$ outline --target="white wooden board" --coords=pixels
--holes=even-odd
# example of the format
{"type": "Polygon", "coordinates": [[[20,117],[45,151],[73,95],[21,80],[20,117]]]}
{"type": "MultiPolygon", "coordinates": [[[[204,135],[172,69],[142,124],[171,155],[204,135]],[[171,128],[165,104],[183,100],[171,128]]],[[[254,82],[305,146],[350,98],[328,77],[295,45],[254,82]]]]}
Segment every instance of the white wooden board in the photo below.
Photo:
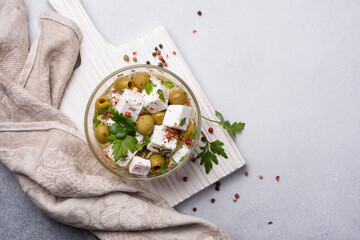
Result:
{"type": "MultiPolygon", "coordinates": [[[[72,119],[79,129],[83,131],[83,123],[84,113],[88,99],[93,90],[102,79],[114,71],[131,64],[122,60],[124,53],[132,57],[132,52],[137,52],[138,63],[144,64],[147,60],[151,60],[151,64],[157,64],[152,55],[154,46],[162,43],[164,47],[161,53],[168,53],[169,58],[165,60],[169,63],[168,69],[181,77],[191,88],[199,101],[202,115],[211,118],[216,119],[214,109],[211,105],[178,49],[167,32],[163,27],[159,27],[149,32],[137,39],[118,48],[106,42],[99,33],[92,23],[81,4],[80,0],[48,0],[54,9],[77,24],[83,33],[83,40],[81,46],[81,66],[75,70],[71,80],[68,85],[62,101],[60,110],[72,119]],[[177,55],[171,55],[172,51],[176,51],[177,55]]],[[[184,166],[171,176],[157,181],[136,183],[145,187],[150,191],[164,198],[172,207],[244,165],[245,161],[231,138],[223,128],[216,127],[213,134],[208,137],[211,140],[218,139],[225,143],[225,149],[229,159],[219,158],[219,165],[215,165],[212,171],[208,174],[205,173],[204,167],[190,161],[184,166]],[[188,176],[188,183],[182,180],[184,176],[188,176]]],[[[202,126],[204,133],[208,129],[210,125],[207,121],[203,121],[202,126]]]]}

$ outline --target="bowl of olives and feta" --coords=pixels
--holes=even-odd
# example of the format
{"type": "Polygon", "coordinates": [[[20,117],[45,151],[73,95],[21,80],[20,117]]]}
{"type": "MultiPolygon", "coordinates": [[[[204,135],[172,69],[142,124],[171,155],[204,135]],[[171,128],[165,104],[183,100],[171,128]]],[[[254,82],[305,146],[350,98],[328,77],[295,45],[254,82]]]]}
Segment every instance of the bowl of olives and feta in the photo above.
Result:
{"type": "Polygon", "coordinates": [[[183,166],[194,154],[194,150],[199,140],[200,132],[201,116],[199,106],[195,96],[189,86],[177,75],[166,69],[150,65],[134,65],[117,70],[100,82],[93,92],[87,104],[85,115],[85,133],[88,144],[94,155],[101,165],[111,172],[121,177],[131,180],[145,181],[158,179],[169,175],[183,166]]]}

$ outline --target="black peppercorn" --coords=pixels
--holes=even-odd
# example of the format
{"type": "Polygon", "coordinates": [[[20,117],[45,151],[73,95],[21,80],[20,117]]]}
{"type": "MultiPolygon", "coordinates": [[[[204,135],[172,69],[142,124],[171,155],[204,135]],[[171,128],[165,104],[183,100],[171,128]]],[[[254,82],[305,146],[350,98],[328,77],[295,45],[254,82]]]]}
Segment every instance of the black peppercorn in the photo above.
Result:
{"type": "Polygon", "coordinates": [[[164,48],[163,47],[163,45],[161,44],[159,44],[160,49],[164,48]]]}
{"type": "Polygon", "coordinates": [[[145,63],[149,65],[150,63],[150,61],[145,61],[147,62],[145,63]]]}
{"type": "Polygon", "coordinates": [[[203,14],[201,13],[203,12],[199,11],[196,13],[200,16],[203,14]]]}
{"type": "Polygon", "coordinates": [[[156,47],[153,49],[156,51],[158,51],[158,48],[156,47]]]}
{"type": "Polygon", "coordinates": [[[163,65],[160,61],[158,64],[159,67],[163,67],[163,65]]]}
{"type": "Polygon", "coordinates": [[[217,185],[216,187],[215,185],[215,190],[218,191],[219,191],[220,187],[217,185]]]}
{"type": "Polygon", "coordinates": [[[165,63],[165,60],[163,59],[160,61],[163,63],[165,63]]]}
{"type": "Polygon", "coordinates": [[[156,55],[161,55],[161,51],[157,50],[156,51],[156,55]]]}
{"type": "Polygon", "coordinates": [[[207,138],[203,137],[202,136],[201,141],[205,142],[207,140],[205,139],[207,138]]]}
{"type": "Polygon", "coordinates": [[[155,57],[157,55],[156,52],[154,52],[151,54],[155,57]]]}

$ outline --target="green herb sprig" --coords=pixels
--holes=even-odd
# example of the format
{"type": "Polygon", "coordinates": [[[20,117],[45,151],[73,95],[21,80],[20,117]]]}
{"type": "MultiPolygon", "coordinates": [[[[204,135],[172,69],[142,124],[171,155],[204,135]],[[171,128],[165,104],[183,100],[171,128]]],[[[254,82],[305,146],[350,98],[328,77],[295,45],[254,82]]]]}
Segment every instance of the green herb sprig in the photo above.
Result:
{"type": "Polygon", "coordinates": [[[152,83],[147,83],[145,86],[145,88],[147,95],[151,95],[150,94],[153,90],[154,87],[157,87],[157,85],[152,83]]]}
{"type": "Polygon", "coordinates": [[[235,122],[231,124],[228,120],[224,120],[224,118],[220,112],[216,111],[215,110],[215,115],[221,120],[219,121],[213,120],[202,116],[202,118],[207,120],[213,122],[217,123],[223,126],[223,128],[227,130],[227,131],[232,137],[236,137],[236,133],[240,132],[244,129],[245,125],[245,123],[239,122],[235,122]]]}

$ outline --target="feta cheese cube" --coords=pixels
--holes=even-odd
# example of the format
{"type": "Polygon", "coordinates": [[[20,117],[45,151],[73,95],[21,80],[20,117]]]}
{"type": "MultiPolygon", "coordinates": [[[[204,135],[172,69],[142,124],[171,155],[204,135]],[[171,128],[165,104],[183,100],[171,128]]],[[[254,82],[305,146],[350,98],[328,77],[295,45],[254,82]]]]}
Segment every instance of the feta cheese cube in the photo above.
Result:
{"type": "Polygon", "coordinates": [[[115,105],[115,109],[121,113],[125,114],[125,112],[130,112],[131,115],[133,119],[133,121],[136,121],[143,107],[144,102],[142,93],[131,91],[133,90],[125,89],[123,93],[120,98],[120,101],[115,105]]]}
{"type": "Polygon", "coordinates": [[[119,103],[121,98],[121,94],[120,94],[117,92],[115,92],[115,93],[111,91],[111,102],[113,107],[114,107],[119,103]]]}
{"type": "MultiPolygon", "coordinates": [[[[121,158],[117,161],[116,162],[114,156],[113,152],[114,150],[112,148],[113,144],[110,144],[105,150],[104,148],[104,153],[105,157],[110,158],[114,163],[120,167],[124,167],[127,166],[131,159],[135,156],[138,151],[134,151],[134,153],[128,150],[127,153],[127,155],[121,158]]],[[[136,132],[135,138],[140,142],[143,140],[143,135],[139,134],[141,133],[136,132]]]]}
{"type": "Polygon", "coordinates": [[[167,133],[167,128],[162,125],[156,125],[154,128],[153,133],[150,138],[150,142],[147,146],[147,149],[153,152],[165,154],[163,155],[171,155],[174,151],[176,149],[177,141],[174,137],[168,137],[170,136],[168,132],[167,133]]]}
{"type": "Polygon", "coordinates": [[[169,91],[169,90],[164,87],[159,80],[154,77],[151,78],[151,79],[154,85],[155,83],[156,87],[155,88],[154,86],[152,92],[148,95],[145,90],[143,92],[144,104],[144,108],[151,113],[155,113],[164,110],[168,107],[169,91]],[[160,99],[159,97],[158,90],[162,90],[165,100],[165,102],[160,99]]]}
{"type": "Polygon", "coordinates": [[[138,156],[135,156],[131,162],[129,166],[129,172],[133,174],[143,175],[147,175],[148,173],[151,168],[151,164],[150,160],[145,159],[138,156]]]}
{"type": "Polygon", "coordinates": [[[177,129],[182,131],[186,131],[187,127],[188,127],[192,110],[192,108],[186,106],[180,105],[170,105],[167,109],[163,121],[163,125],[172,128],[177,129]],[[185,118],[185,122],[181,125],[182,120],[184,121],[185,118]]]}
{"type": "Polygon", "coordinates": [[[189,149],[186,145],[183,145],[181,148],[172,155],[173,160],[177,163],[178,163],[186,158],[187,153],[188,155],[189,149]]]}
{"type": "Polygon", "coordinates": [[[105,123],[106,125],[110,126],[116,122],[114,121],[110,118],[106,120],[105,123]]]}

